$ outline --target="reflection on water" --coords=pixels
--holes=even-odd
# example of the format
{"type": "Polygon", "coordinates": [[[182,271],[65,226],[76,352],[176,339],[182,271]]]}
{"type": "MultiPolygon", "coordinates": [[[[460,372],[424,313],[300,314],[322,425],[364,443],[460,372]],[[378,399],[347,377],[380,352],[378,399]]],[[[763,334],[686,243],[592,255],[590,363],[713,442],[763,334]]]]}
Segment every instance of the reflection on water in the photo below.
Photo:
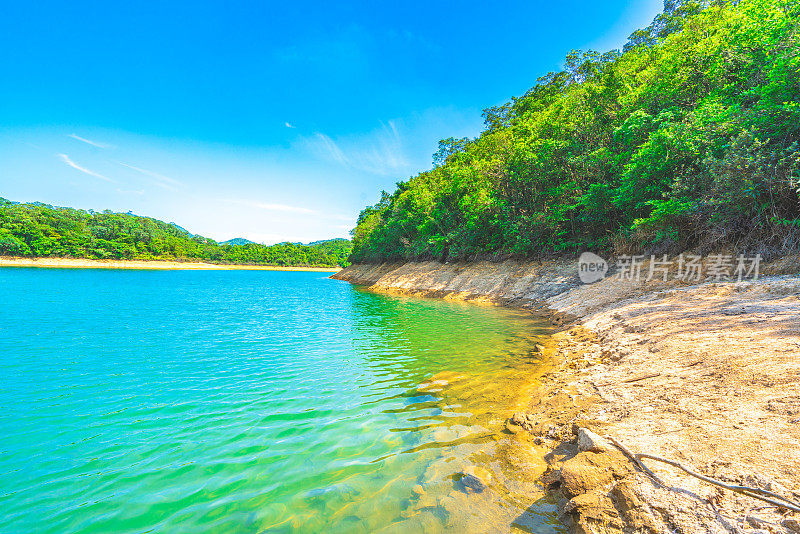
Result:
{"type": "Polygon", "coordinates": [[[528,444],[502,432],[503,420],[525,400],[524,389],[542,366],[534,347],[547,333],[543,325],[522,312],[491,307],[373,294],[313,273],[241,271],[199,272],[137,272],[0,269],[0,329],[0,373],[9,379],[0,386],[0,488],[6,512],[0,517],[0,532],[86,532],[557,532],[553,509],[522,469],[542,466],[528,444]]]}

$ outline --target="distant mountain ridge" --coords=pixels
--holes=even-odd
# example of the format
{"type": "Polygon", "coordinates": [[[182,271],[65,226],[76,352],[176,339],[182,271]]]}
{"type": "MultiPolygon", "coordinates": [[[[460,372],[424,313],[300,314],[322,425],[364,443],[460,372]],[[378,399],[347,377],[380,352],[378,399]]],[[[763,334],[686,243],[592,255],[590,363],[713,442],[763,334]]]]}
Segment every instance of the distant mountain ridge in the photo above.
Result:
{"type": "MultiPolygon", "coordinates": [[[[306,246],[311,247],[330,243],[343,242],[341,243],[349,242],[349,240],[342,238],[333,238],[331,239],[319,240],[307,243],[297,242],[290,242],[288,241],[277,243],[277,245],[287,245],[306,246]]],[[[218,243],[221,245],[235,245],[239,246],[251,244],[260,244],[245,238],[240,237],[234,238],[224,241],[218,243]]],[[[175,225],[176,227],[181,228],[179,226],[175,225]]]]}
{"type": "Polygon", "coordinates": [[[236,245],[238,246],[250,244],[257,244],[256,242],[249,240],[245,238],[237,237],[239,238],[234,238],[224,241],[220,242],[221,245],[236,245]]]}

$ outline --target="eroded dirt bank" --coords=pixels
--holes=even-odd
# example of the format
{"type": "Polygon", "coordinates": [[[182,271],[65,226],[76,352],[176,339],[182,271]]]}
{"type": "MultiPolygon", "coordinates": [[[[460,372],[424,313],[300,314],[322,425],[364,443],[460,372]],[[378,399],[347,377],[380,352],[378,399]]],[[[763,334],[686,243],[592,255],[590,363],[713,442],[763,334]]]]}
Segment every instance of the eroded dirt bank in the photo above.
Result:
{"type": "Polygon", "coordinates": [[[620,451],[604,441],[577,446],[580,428],[617,439],[634,453],[647,453],[674,460],[720,481],[763,488],[795,501],[800,500],[800,282],[796,257],[766,267],[760,280],[730,283],[635,282],[611,277],[591,285],[580,285],[575,262],[516,262],[460,264],[418,263],[350,266],[333,277],[383,290],[448,298],[483,300],[549,310],[554,322],[563,326],[546,349],[557,363],[556,370],[542,381],[528,408],[510,418],[506,428],[523,439],[550,444],[549,469],[542,482],[559,497],[561,517],[578,532],[800,532],[800,515],[708,484],[665,464],[644,460],[664,484],[660,485],[638,470],[620,451]]]}

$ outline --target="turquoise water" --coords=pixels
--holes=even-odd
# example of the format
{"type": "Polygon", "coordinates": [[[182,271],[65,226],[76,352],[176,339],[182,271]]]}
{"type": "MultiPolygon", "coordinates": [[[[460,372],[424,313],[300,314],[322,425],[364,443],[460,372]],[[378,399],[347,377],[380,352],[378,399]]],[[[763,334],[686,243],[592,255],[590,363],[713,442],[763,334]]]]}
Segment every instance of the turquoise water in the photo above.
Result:
{"type": "Polygon", "coordinates": [[[325,273],[258,271],[140,271],[1,268],[0,279],[0,533],[129,532],[458,532],[559,531],[552,507],[519,469],[533,459],[529,447],[500,432],[503,420],[515,408],[524,380],[541,367],[530,349],[547,332],[527,314],[498,308],[374,294],[328,278],[325,273]],[[461,479],[465,471],[479,476],[488,486],[481,492],[470,491],[461,479]]]}

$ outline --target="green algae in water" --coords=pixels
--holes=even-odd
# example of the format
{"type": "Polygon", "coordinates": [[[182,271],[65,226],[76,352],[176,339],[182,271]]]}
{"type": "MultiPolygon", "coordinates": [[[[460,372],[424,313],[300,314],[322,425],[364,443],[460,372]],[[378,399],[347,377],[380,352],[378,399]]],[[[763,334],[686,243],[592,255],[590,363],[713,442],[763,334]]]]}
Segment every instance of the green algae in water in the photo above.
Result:
{"type": "Polygon", "coordinates": [[[190,272],[0,269],[0,409],[0,532],[560,532],[553,508],[522,470],[542,463],[528,446],[501,432],[503,420],[516,409],[525,386],[541,367],[533,348],[548,331],[529,315],[507,309],[369,293],[317,273],[252,271],[190,272]]]}

